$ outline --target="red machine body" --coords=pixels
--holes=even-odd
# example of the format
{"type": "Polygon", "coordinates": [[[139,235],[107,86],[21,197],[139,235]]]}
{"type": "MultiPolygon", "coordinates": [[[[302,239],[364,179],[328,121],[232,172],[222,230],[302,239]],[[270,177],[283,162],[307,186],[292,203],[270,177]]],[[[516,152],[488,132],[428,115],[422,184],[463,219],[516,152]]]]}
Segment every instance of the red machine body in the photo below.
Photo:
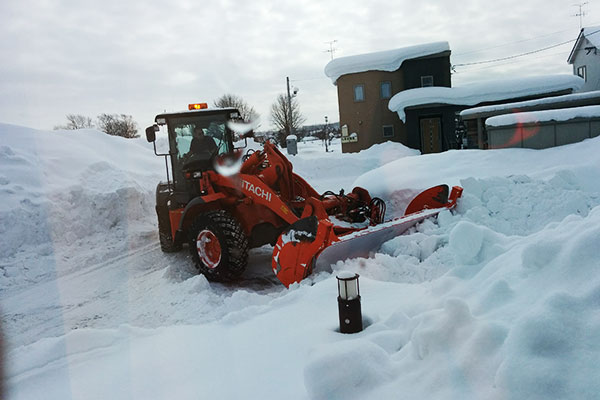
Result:
{"type": "MultiPolygon", "coordinates": [[[[197,216],[210,210],[225,210],[236,218],[248,237],[264,234],[256,230],[260,226],[269,226],[268,232],[285,232],[278,236],[274,251],[272,267],[279,280],[287,286],[303,279],[311,273],[316,259],[323,250],[334,243],[353,238],[351,234],[362,231],[370,234],[371,228],[384,221],[373,221],[372,215],[368,215],[370,224],[360,227],[338,226],[329,219],[336,216],[342,220],[357,209],[356,205],[368,205],[372,200],[365,189],[357,187],[350,194],[341,196],[333,194],[322,196],[303,179],[292,171],[292,165],[273,143],[265,143],[264,150],[254,152],[243,164],[239,174],[228,177],[211,170],[203,172],[197,183],[202,194],[192,207],[188,206],[169,211],[173,238],[177,238],[186,231],[197,216]],[[297,222],[309,218],[316,227],[315,235],[302,239],[288,236],[297,222]]],[[[422,193],[411,202],[407,209],[407,215],[418,213],[425,209],[434,210],[411,219],[413,225],[423,219],[436,214],[442,209],[453,207],[463,189],[455,187],[449,199],[447,185],[440,185],[422,193]]],[[[273,237],[255,241],[261,244],[273,241],[273,237]]],[[[401,217],[396,223],[407,220],[401,217]]],[[[368,209],[370,213],[379,210],[368,209]]]]}

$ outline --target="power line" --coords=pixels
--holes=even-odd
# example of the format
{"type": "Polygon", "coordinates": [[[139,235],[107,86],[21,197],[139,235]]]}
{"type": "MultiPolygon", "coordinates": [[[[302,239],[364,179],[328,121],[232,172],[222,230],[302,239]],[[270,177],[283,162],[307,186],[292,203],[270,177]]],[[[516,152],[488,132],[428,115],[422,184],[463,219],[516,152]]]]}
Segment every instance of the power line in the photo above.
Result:
{"type": "Polygon", "coordinates": [[[452,54],[455,56],[460,56],[489,50],[520,43],[526,42],[542,38],[569,31],[573,29],[567,29],[565,30],[559,31],[551,33],[530,38],[512,42],[510,42],[494,46],[476,50],[468,51],[460,53],[452,54]]]}
{"type": "MultiPolygon", "coordinates": [[[[529,55],[537,53],[554,48],[570,43],[575,42],[577,38],[570,40],[553,45],[549,46],[539,49],[527,52],[505,57],[495,59],[476,62],[468,63],[454,64],[453,67],[458,67],[474,65],[486,64],[508,60],[529,55]]],[[[590,36],[599,32],[599,30],[593,32],[586,35],[586,36],[590,36]]]]}
{"type": "Polygon", "coordinates": [[[454,64],[455,67],[459,67],[473,65],[486,64],[491,63],[508,60],[533,54],[553,48],[561,46],[575,41],[577,39],[573,39],[540,49],[535,50],[515,55],[500,58],[489,60],[482,61],[469,63],[454,64]]]}
{"type": "MultiPolygon", "coordinates": [[[[470,68],[468,71],[470,72],[488,69],[493,68],[495,68],[508,65],[515,65],[516,62],[524,62],[528,60],[522,59],[518,60],[512,60],[507,62],[491,65],[487,65],[479,66],[474,68],[470,68]]],[[[539,56],[540,58],[545,57],[549,57],[563,55],[564,57],[564,52],[554,52],[556,53],[547,54],[539,56]]],[[[454,73],[458,73],[455,70],[454,73]]]]}

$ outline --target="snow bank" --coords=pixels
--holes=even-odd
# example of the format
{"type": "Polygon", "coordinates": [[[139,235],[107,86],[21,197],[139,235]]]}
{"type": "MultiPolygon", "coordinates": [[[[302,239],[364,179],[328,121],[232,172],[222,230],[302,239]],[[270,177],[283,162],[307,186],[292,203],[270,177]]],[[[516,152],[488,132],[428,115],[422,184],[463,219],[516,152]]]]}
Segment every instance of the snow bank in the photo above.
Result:
{"type": "MultiPolygon", "coordinates": [[[[421,255],[417,248],[411,254],[392,242],[400,240],[410,241],[409,237],[393,239],[384,246],[388,264],[396,258],[394,266],[382,267],[384,257],[378,254],[368,261],[353,260],[337,264],[336,269],[360,271],[361,277],[401,282],[405,281],[400,272],[439,269],[430,284],[424,279],[415,294],[415,285],[400,285],[396,294],[389,297],[388,302],[397,305],[370,325],[360,339],[370,341],[381,348],[367,351],[358,341],[350,351],[345,343],[321,352],[308,365],[318,371],[305,371],[306,386],[313,398],[394,398],[399,393],[408,398],[577,398],[593,399],[600,385],[593,377],[598,367],[593,364],[600,354],[595,342],[600,336],[598,263],[594,258],[594,243],[600,239],[600,198],[598,190],[587,192],[571,178],[568,185],[564,177],[556,176],[548,182],[507,178],[501,186],[498,178],[463,181],[465,196],[456,215],[441,215],[438,224],[420,230],[437,239],[436,248],[421,255]],[[320,365],[337,365],[346,360],[347,352],[368,358],[379,357],[377,364],[386,366],[384,371],[368,363],[367,383],[363,385],[355,377],[356,368],[340,377],[337,372],[325,373],[320,365]],[[547,198],[526,192],[522,185],[533,187],[550,185],[547,198]],[[529,207],[539,201],[543,202],[537,212],[531,213],[529,207]],[[345,385],[358,386],[353,394],[344,393],[345,385]],[[572,196],[587,198],[584,202],[564,200],[572,196]],[[500,199],[505,199],[506,207],[514,210],[499,210],[500,199]],[[389,255],[389,249],[395,249],[400,253],[395,257],[389,255]]],[[[363,303],[370,297],[362,290],[363,303]]],[[[387,309],[380,303],[378,310],[387,309]]]]}
{"type": "Polygon", "coordinates": [[[513,99],[531,96],[548,94],[570,89],[574,91],[580,89],[584,83],[582,78],[572,75],[548,75],[544,76],[517,78],[476,83],[451,88],[443,87],[429,87],[405,90],[393,96],[388,103],[389,110],[398,113],[400,120],[405,121],[405,109],[412,106],[442,104],[471,106],[486,102],[513,99]]]}
{"type": "MultiPolygon", "coordinates": [[[[33,259],[35,254],[52,255],[65,246],[89,246],[95,241],[90,238],[100,235],[94,247],[101,244],[106,245],[106,235],[112,236],[110,241],[120,241],[129,233],[153,227],[134,224],[146,219],[146,214],[154,215],[152,183],[156,184],[160,177],[161,160],[153,155],[151,148],[143,139],[127,139],[109,136],[96,130],[60,131],[41,131],[8,125],[0,124],[0,220],[0,253],[6,258],[13,257],[19,252],[31,252],[33,259]]],[[[5,287],[10,281],[21,279],[21,266],[14,258],[4,268],[4,272],[0,277],[5,287]]],[[[29,279],[35,280],[48,273],[43,265],[34,262],[29,267],[29,279]]]]}
{"type": "Polygon", "coordinates": [[[459,184],[464,177],[482,178],[487,177],[526,176],[526,178],[552,178],[555,174],[564,173],[566,179],[571,179],[581,185],[587,190],[596,190],[593,172],[600,167],[600,161],[596,155],[600,150],[600,138],[592,138],[579,143],[542,150],[523,149],[478,151],[474,150],[454,150],[434,155],[425,155],[397,160],[363,175],[355,181],[354,185],[365,187],[374,195],[389,200],[401,194],[401,190],[409,188],[420,190],[436,185],[442,181],[452,185],[459,184]]]}
{"type": "Polygon", "coordinates": [[[600,106],[587,106],[583,107],[577,107],[555,110],[547,110],[531,112],[526,112],[514,113],[491,117],[486,120],[486,126],[492,126],[496,127],[541,122],[548,122],[553,121],[562,122],[578,118],[583,118],[588,119],[595,118],[600,119],[600,106]]]}
{"type": "Polygon", "coordinates": [[[393,72],[399,69],[404,61],[411,59],[428,56],[450,51],[448,42],[436,42],[419,45],[384,51],[337,58],[329,62],[325,68],[325,73],[331,80],[334,85],[339,77],[346,74],[364,72],[373,70],[393,72]]]}

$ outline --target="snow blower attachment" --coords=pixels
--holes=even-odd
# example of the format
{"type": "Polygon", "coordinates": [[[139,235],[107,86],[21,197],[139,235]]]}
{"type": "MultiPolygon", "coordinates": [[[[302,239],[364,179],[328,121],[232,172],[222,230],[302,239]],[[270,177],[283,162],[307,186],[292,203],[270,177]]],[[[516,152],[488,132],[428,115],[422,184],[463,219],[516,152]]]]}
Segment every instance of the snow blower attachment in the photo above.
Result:
{"type": "MultiPolygon", "coordinates": [[[[292,171],[292,165],[275,145],[267,141],[261,150],[248,150],[242,158],[242,148],[235,148],[233,144],[235,133],[230,129],[240,125],[238,110],[232,109],[190,108],[190,111],[161,114],[155,117],[156,124],[146,129],[148,142],[155,142],[157,132],[166,124],[170,152],[156,155],[164,156],[167,169],[167,182],[158,183],[156,194],[156,208],[161,249],[165,252],[179,251],[187,243],[197,269],[210,280],[225,281],[239,278],[245,270],[249,249],[269,244],[274,245],[272,267],[275,274],[286,287],[305,278],[316,268],[323,268],[342,259],[367,256],[384,242],[402,233],[417,223],[455,205],[462,192],[461,187],[436,186],[421,193],[412,200],[402,218],[385,221],[386,206],[383,200],[371,197],[367,190],[356,186],[350,193],[328,191],[321,195],[303,179],[292,171]]],[[[253,133],[243,131],[242,138],[250,137],[253,133]]]]}
{"type": "Polygon", "coordinates": [[[447,185],[439,185],[422,192],[411,201],[403,217],[362,228],[343,228],[335,225],[328,219],[319,220],[314,216],[304,218],[289,226],[279,238],[274,249],[272,261],[273,271],[281,282],[287,287],[291,284],[302,280],[312,273],[313,268],[325,268],[339,261],[359,257],[367,257],[379,248],[381,244],[403,233],[411,227],[429,217],[436,216],[441,210],[453,208],[462,193],[462,188],[457,186],[453,187],[449,197],[449,189],[447,185]]]}

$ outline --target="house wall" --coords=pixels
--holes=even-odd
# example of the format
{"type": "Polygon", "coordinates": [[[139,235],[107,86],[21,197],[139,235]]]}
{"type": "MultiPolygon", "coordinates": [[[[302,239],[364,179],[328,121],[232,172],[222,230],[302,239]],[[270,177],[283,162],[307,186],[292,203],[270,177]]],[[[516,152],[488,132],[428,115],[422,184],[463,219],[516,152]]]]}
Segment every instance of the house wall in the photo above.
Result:
{"type": "MultiPolygon", "coordinates": [[[[492,111],[474,114],[462,118],[467,131],[467,148],[472,148],[487,149],[490,145],[487,134],[485,122],[487,118],[498,115],[509,114],[515,112],[516,110],[506,108],[492,111]]],[[[589,99],[579,99],[564,101],[559,101],[552,103],[546,103],[537,105],[521,106],[517,107],[519,112],[548,110],[553,109],[559,109],[599,104],[599,98],[591,98],[589,99]]],[[[534,100],[534,99],[555,97],[572,93],[572,89],[566,89],[564,90],[526,98],[515,99],[489,103],[484,103],[474,106],[476,107],[494,104],[513,103],[521,101],[534,100]]],[[[464,108],[473,108],[471,106],[464,108]]]]}
{"type": "Polygon", "coordinates": [[[451,75],[450,71],[451,67],[449,56],[442,57],[438,57],[432,58],[425,58],[409,60],[405,61],[402,66],[402,70],[404,74],[405,89],[418,88],[422,87],[421,84],[421,76],[433,76],[434,80],[434,86],[451,87],[451,75]]]}
{"type": "Polygon", "coordinates": [[[441,128],[442,132],[441,139],[441,151],[460,148],[460,143],[456,140],[455,129],[456,131],[455,113],[460,111],[466,107],[464,106],[445,105],[447,106],[442,106],[413,109],[409,108],[405,110],[406,116],[407,146],[416,149],[423,151],[421,147],[421,130],[420,121],[424,118],[428,118],[437,117],[441,118],[441,128]]]}
{"type": "MultiPolygon", "coordinates": [[[[434,85],[450,87],[450,66],[449,55],[438,56],[404,61],[400,69],[394,72],[372,71],[343,75],[336,81],[338,92],[338,102],[340,117],[340,128],[347,124],[349,134],[356,133],[359,141],[352,143],[342,143],[342,152],[356,152],[367,148],[375,144],[390,141],[400,142],[410,147],[405,124],[400,120],[395,112],[391,112],[388,108],[389,98],[382,99],[380,95],[380,82],[390,81],[392,85],[392,96],[400,91],[412,88],[421,87],[421,76],[431,75],[434,79],[434,85]],[[364,84],[365,100],[361,102],[354,102],[354,85],[364,84]],[[383,137],[383,125],[390,125],[394,127],[394,137],[383,137]]],[[[420,145],[413,147],[418,149],[420,145]]]]}
{"type": "MultiPolygon", "coordinates": [[[[409,147],[418,149],[422,151],[421,144],[421,134],[420,119],[439,116],[442,120],[442,142],[440,147],[442,151],[461,148],[462,143],[462,139],[456,137],[456,114],[463,110],[473,106],[459,105],[429,105],[405,109],[406,117],[406,126],[407,144],[409,147]]],[[[468,119],[464,119],[467,137],[467,148],[477,148],[484,149],[488,148],[489,143],[485,127],[485,118],[478,116],[472,116],[468,119]],[[481,128],[481,139],[479,131],[481,128]]],[[[495,102],[486,102],[476,105],[480,106],[530,100],[538,98],[562,95],[571,93],[572,89],[568,89],[542,95],[529,96],[513,99],[507,99],[495,102]]],[[[584,103],[597,104],[596,100],[582,100],[577,102],[561,103],[556,105],[556,108],[562,108],[571,107],[578,103],[584,103]]],[[[535,109],[548,109],[553,107],[546,105],[542,105],[528,108],[535,109]]],[[[511,112],[511,110],[504,110],[497,113],[488,113],[491,114],[506,114],[511,112]]]]}
{"type": "Polygon", "coordinates": [[[573,74],[577,75],[578,68],[585,65],[587,72],[586,81],[581,90],[582,92],[596,90],[600,90],[600,50],[595,48],[589,54],[585,47],[594,47],[586,38],[582,39],[573,59],[573,74]]]}
{"type": "Polygon", "coordinates": [[[390,81],[392,86],[392,95],[405,89],[403,75],[399,70],[394,72],[374,71],[343,75],[337,80],[339,112],[340,116],[340,127],[347,125],[349,134],[356,133],[359,141],[352,143],[342,143],[342,152],[357,152],[378,143],[390,140],[405,143],[406,137],[404,124],[399,119],[396,113],[390,111],[387,106],[390,98],[382,99],[380,95],[380,82],[390,81]],[[354,102],[354,85],[364,84],[364,101],[354,102]],[[388,138],[383,136],[383,125],[392,125],[394,129],[394,137],[388,138]]]}
{"type": "Polygon", "coordinates": [[[600,118],[578,118],[567,121],[520,124],[501,126],[486,126],[490,148],[521,148],[541,149],[579,142],[585,139],[600,136],[600,118]]]}

